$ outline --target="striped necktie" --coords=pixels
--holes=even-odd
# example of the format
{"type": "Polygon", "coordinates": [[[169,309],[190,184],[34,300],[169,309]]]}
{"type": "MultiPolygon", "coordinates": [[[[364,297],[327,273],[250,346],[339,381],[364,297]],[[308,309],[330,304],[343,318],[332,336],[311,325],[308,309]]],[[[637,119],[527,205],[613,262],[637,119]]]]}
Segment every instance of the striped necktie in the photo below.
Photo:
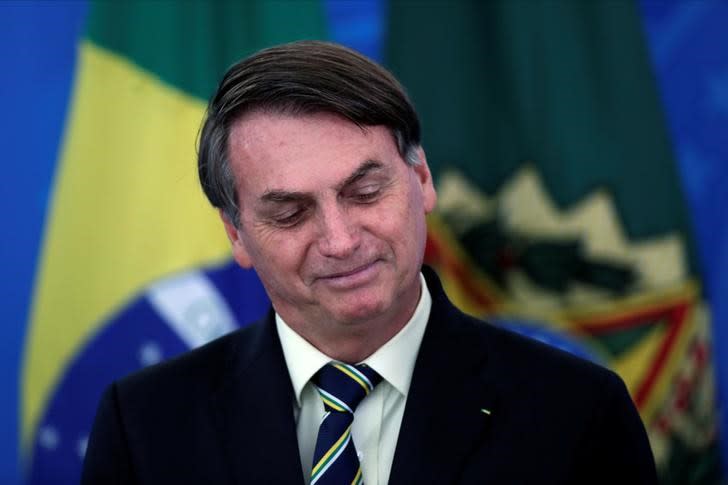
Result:
{"type": "Polygon", "coordinates": [[[339,363],[330,363],[318,371],[312,380],[323,401],[326,412],[320,426],[315,449],[310,485],[356,485],[363,484],[362,472],[351,434],[354,412],[359,404],[382,379],[375,371],[364,364],[356,366],[339,363]]]}

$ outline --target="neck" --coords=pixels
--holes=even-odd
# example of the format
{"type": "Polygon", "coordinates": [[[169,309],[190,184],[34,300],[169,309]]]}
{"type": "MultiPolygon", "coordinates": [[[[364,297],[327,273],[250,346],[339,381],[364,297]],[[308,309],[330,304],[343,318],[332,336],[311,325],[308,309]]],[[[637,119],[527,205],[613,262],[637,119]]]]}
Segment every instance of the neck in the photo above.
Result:
{"type": "Polygon", "coordinates": [[[352,364],[360,363],[370,356],[397,334],[406,324],[407,320],[395,326],[389,326],[386,332],[369,332],[369,334],[341,336],[337,338],[323,339],[324,338],[312,339],[305,335],[301,335],[320,351],[334,360],[352,364]]]}
{"type": "Polygon", "coordinates": [[[411,319],[418,305],[421,295],[421,285],[417,285],[415,294],[407,298],[403,296],[402,300],[408,300],[409,304],[399,307],[396,312],[389,312],[356,322],[327,322],[323,317],[313,318],[290,318],[282,312],[279,313],[288,326],[320,351],[332,359],[351,364],[360,363],[370,356],[397,334],[411,319]]]}

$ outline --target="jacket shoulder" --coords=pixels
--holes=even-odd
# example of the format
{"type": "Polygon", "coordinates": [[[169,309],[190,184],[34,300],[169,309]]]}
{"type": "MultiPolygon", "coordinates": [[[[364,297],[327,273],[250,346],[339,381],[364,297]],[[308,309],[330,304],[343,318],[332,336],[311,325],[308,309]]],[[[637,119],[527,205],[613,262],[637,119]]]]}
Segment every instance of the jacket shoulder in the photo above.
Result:
{"type": "Polygon", "coordinates": [[[512,374],[535,373],[567,379],[583,380],[608,379],[616,376],[612,371],[603,366],[548,344],[487,322],[478,322],[483,340],[489,341],[488,350],[493,359],[509,367],[512,374]]]}
{"type": "Polygon", "coordinates": [[[261,321],[218,338],[204,345],[157,364],[145,368],[120,379],[114,383],[120,398],[128,404],[138,399],[145,403],[154,402],[154,396],[159,396],[160,400],[176,395],[203,396],[215,391],[222,382],[225,376],[245,366],[245,362],[251,360],[256,350],[255,344],[266,322],[261,321]]]}

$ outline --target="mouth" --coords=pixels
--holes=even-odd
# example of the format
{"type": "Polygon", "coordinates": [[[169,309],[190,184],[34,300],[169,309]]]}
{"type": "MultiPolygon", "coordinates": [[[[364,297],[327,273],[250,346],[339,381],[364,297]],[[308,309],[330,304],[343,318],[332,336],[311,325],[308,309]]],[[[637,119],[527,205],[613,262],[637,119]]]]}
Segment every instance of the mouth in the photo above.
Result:
{"type": "Polygon", "coordinates": [[[374,261],[366,264],[359,266],[353,269],[339,272],[330,274],[323,277],[323,279],[330,279],[346,277],[354,275],[362,271],[365,271],[366,269],[374,264],[374,261]]]}
{"type": "Polygon", "coordinates": [[[317,278],[322,282],[330,286],[343,289],[359,286],[368,282],[376,276],[379,260],[376,260],[354,268],[336,272],[317,278]]]}

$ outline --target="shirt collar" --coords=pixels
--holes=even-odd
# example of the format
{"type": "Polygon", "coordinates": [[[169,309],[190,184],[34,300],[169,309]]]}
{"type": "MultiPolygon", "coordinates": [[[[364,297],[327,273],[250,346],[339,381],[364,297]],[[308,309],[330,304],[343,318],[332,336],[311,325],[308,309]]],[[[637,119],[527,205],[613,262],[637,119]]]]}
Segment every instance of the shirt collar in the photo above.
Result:
{"type": "MultiPolygon", "coordinates": [[[[378,373],[385,380],[404,396],[408,393],[417,355],[429,317],[432,301],[424,277],[420,274],[421,286],[422,290],[418,304],[411,318],[399,332],[371,355],[363,361],[378,373]]],[[[288,326],[276,311],[275,317],[276,325],[286,363],[293,386],[297,404],[301,406],[301,395],[305,386],[318,370],[332,360],[329,356],[325,355],[288,326]]]]}

